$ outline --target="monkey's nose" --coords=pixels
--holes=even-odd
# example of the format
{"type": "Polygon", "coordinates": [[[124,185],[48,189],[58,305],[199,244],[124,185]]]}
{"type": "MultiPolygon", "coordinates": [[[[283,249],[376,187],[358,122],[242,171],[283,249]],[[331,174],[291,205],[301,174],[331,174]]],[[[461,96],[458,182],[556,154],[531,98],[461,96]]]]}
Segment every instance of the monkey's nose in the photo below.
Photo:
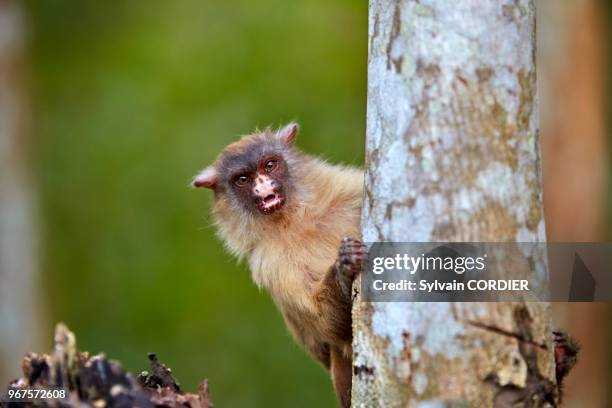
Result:
{"type": "Polygon", "coordinates": [[[263,183],[257,183],[255,187],[254,185],[253,191],[255,195],[262,199],[264,199],[271,195],[275,195],[276,193],[276,187],[274,183],[269,182],[265,182],[263,183]]]}

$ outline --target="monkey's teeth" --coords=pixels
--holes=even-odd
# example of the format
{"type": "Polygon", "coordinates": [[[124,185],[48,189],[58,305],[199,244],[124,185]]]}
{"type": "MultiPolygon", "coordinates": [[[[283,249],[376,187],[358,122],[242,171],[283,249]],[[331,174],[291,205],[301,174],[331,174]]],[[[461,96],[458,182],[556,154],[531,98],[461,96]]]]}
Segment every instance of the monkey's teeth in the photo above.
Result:
{"type": "Polygon", "coordinates": [[[262,201],[261,206],[262,210],[268,212],[274,209],[275,209],[281,205],[283,201],[283,197],[276,195],[267,197],[262,201]]]}

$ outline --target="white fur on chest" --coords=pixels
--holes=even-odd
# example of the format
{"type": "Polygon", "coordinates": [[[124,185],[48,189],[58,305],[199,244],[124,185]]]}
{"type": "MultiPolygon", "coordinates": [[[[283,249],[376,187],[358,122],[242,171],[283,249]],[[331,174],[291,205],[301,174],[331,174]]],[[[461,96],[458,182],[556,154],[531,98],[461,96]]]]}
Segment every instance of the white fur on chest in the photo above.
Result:
{"type": "Polygon", "coordinates": [[[314,232],[312,239],[304,239],[304,235],[301,236],[300,245],[290,243],[283,245],[289,237],[276,239],[260,243],[252,252],[249,257],[249,264],[254,282],[260,287],[266,288],[277,302],[295,304],[295,306],[310,307],[312,300],[312,294],[335,260],[337,252],[337,242],[341,238],[323,239],[314,232]]]}

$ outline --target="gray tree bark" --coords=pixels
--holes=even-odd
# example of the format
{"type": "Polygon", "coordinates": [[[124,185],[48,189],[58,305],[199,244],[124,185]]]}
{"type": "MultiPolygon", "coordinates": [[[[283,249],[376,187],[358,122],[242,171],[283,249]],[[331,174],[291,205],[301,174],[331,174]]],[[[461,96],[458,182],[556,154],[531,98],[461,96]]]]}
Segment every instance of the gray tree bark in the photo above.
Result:
{"type": "MultiPolygon", "coordinates": [[[[546,240],[540,181],[535,53],[535,0],[370,0],[369,35],[366,191],[362,219],[363,241],[432,242],[440,241],[541,242],[546,240]]],[[[543,303],[369,303],[356,299],[353,311],[354,354],[353,407],[445,406],[451,404],[474,407],[509,406],[511,400],[529,399],[536,406],[546,406],[543,395],[532,392],[537,383],[554,390],[554,372],[549,304],[543,303]],[[528,336],[530,342],[518,341],[528,336]]],[[[543,255],[535,262],[546,269],[546,261],[543,255]]]]}

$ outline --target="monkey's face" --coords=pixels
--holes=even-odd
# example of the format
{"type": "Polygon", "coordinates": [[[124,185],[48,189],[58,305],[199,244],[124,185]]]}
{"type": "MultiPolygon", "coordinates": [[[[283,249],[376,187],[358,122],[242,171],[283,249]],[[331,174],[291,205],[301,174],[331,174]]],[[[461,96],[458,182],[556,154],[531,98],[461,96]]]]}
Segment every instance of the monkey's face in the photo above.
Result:
{"type": "Polygon", "coordinates": [[[240,211],[264,215],[270,215],[280,211],[285,205],[291,195],[292,189],[290,170],[293,152],[293,144],[298,128],[296,124],[290,124],[275,133],[268,131],[249,136],[227,147],[221,154],[214,165],[202,171],[193,181],[194,187],[204,187],[213,189],[217,200],[222,200],[224,204],[229,205],[240,211]]]}
{"type": "Polygon", "coordinates": [[[281,209],[286,201],[286,191],[285,187],[288,181],[288,171],[287,164],[280,153],[272,150],[267,146],[258,146],[264,148],[263,151],[253,154],[249,152],[229,158],[228,160],[236,162],[227,167],[226,186],[226,192],[235,201],[250,211],[254,211],[266,215],[272,214],[281,209]]]}

